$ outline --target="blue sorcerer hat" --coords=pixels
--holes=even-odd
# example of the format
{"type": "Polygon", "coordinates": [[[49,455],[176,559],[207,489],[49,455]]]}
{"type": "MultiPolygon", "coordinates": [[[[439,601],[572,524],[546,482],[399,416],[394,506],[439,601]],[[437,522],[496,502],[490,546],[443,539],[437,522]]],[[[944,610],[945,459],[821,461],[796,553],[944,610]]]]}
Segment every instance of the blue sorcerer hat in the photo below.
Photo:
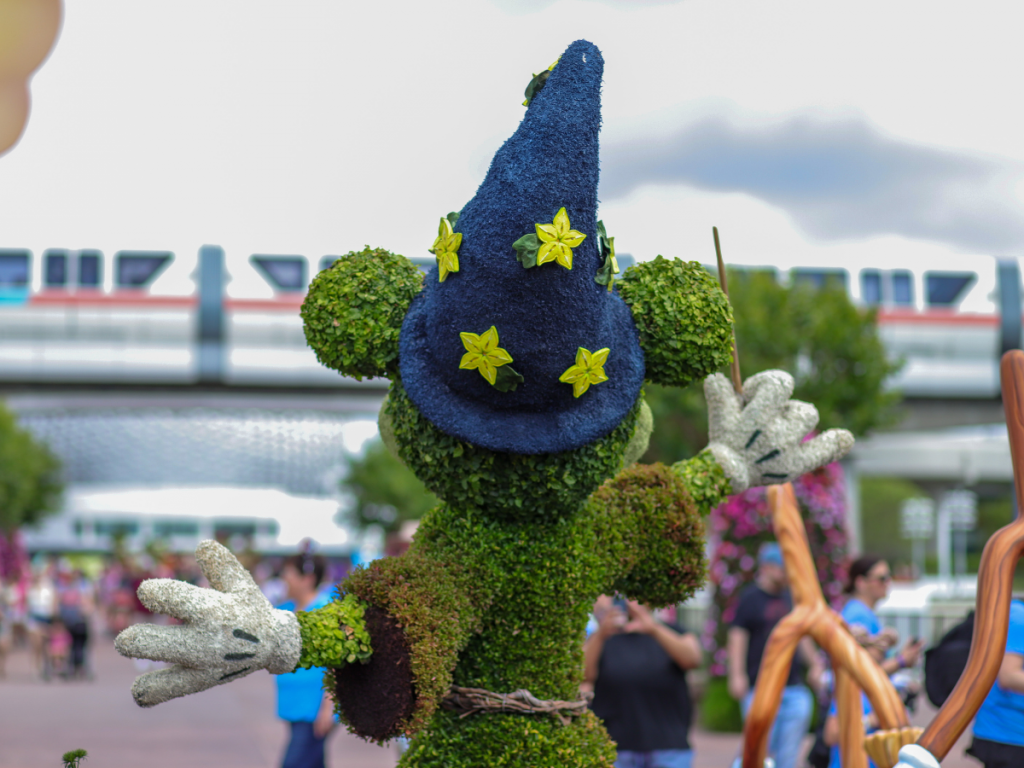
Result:
{"type": "Polygon", "coordinates": [[[443,220],[433,251],[439,263],[428,272],[423,290],[413,301],[401,329],[399,366],[403,385],[419,411],[442,431],[476,445],[502,452],[535,454],[572,450],[610,433],[636,403],[644,377],[644,360],[631,312],[616,292],[595,280],[602,266],[608,283],[607,253],[602,251],[596,214],[599,171],[598,144],[603,57],[595,45],[583,40],[572,43],[543,80],[534,78],[528,110],[516,133],[497,151],[484,182],[458,215],[443,220]]]}

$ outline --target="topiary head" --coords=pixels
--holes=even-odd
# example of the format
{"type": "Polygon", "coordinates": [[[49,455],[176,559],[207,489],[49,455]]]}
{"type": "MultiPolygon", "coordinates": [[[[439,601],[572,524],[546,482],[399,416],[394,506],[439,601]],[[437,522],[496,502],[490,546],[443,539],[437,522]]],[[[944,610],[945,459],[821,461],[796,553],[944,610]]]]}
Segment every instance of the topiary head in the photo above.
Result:
{"type": "Polygon", "coordinates": [[[728,363],[730,313],[727,301],[701,266],[659,259],[629,270],[617,291],[610,278],[616,269],[613,242],[596,219],[602,56],[594,45],[578,40],[559,59],[540,90],[535,89],[522,125],[496,155],[484,183],[461,212],[443,217],[432,249],[438,262],[423,279],[407,259],[371,248],[342,258],[315,280],[303,308],[307,337],[322,363],[352,377],[387,376],[393,381],[389,412],[397,454],[441,497],[463,505],[520,510],[525,503],[535,512],[574,505],[623,466],[630,441],[650,435],[650,424],[637,430],[643,381],[683,385],[728,363]]]}

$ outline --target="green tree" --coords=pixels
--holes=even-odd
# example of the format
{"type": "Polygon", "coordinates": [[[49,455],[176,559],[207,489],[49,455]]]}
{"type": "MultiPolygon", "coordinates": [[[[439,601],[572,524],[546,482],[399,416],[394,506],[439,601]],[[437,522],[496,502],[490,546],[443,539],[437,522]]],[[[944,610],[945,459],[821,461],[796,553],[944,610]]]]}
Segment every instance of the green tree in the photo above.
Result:
{"type": "Polygon", "coordinates": [[[349,461],[348,474],[342,482],[343,489],[351,493],[355,499],[354,519],[360,527],[379,525],[388,533],[396,532],[404,521],[417,519],[440,502],[437,497],[427,491],[421,481],[409,470],[389,453],[382,441],[378,439],[370,443],[362,456],[349,461]]]}
{"type": "MultiPolygon", "coordinates": [[[[820,414],[819,428],[845,427],[858,436],[894,420],[899,394],[884,389],[885,380],[899,369],[900,364],[888,360],[877,332],[875,312],[854,306],[841,285],[830,284],[818,289],[805,285],[783,286],[769,270],[730,270],[728,274],[742,377],[773,368],[789,371],[796,380],[795,397],[815,404],[820,414]]],[[[682,389],[647,385],[645,389],[656,425],[645,461],[676,461],[694,454],[707,443],[707,416],[701,381],[682,389]]]]}
{"type": "Polygon", "coordinates": [[[63,487],[60,476],[60,462],[50,451],[47,446],[37,441],[29,432],[18,425],[15,416],[0,403],[0,532],[10,533],[25,525],[33,525],[58,508],[63,487]]]}

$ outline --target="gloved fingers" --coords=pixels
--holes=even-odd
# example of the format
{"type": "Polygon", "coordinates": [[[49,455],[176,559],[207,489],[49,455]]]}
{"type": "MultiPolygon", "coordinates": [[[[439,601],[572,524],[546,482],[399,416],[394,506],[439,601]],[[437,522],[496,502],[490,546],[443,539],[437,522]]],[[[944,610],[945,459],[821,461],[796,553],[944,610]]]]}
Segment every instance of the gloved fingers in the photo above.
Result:
{"type": "Polygon", "coordinates": [[[226,547],[213,540],[204,540],[197,547],[195,555],[201,569],[213,588],[221,592],[253,592],[262,594],[249,573],[226,547]]]}
{"type": "Polygon", "coordinates": [[[791,398],[794,387],[794,377],[782,370],[769,370],[757,374],[744,381],[743,394],[745,405],[742,414],[743,425],[751,430],[762,428],[770,422],[791,398]]]}
{"type": "Polygon", "coordinates": [[[779,415],[772,423],[768,430],[773,436],[776,443],[782,446],[798,445],[817,425],[820,418],[816,407],[809,403],[790,399],[783,407],[779,415]]]}
{"type": "Polygon", "coordinates": [[[855,441],[852,434],[844,429],[832,429],[821,434],[794,449],[798,454],[798,471],[794,472],[794,477],[838,460],[845,456],[853,446],[855,441]]]}
{"type": "Polygon", "coordinates": [[[192,668],[207,667],[224,662],[223,654],[215,647],[210,634],[195,627],[187,626],[160,626],[149,624],[138,624],[125,629],[115,638],[115,648],[122,656],[166,662],[192,668]]]}
{"type": "Polygon", "coordinates": [[[175,666],[146,673],[136,678],[132,688],[132,695],[137,704],[142,707],[151,707],[169,700],[205,690],[214,686],[225,683],[245,675],[256,669],[255,665],[249,666],[239,662],[235,668],[220,667],[213,669],[192,669],[180,666],[175,666]]]}
{"type": "Polygon", "coordinates": [[[214,590],[197,587],[188,583],[171,579],[148,579],[139,586],[138,595],[141,602],[152,612],[166,614],[182,621],[193,622],[201,622],[211,614],[222,613],[226,598],[223,594],[214,590]]]}
{"type": "Polygon", "coordinates": [[[730,380],[720,373],[716,373],[706,378],[704,382],[705,397],[708,405],[709,433],[711,442],[717,442],[738,422],[741,412],[740,396],[736,393],[730,380]]]}

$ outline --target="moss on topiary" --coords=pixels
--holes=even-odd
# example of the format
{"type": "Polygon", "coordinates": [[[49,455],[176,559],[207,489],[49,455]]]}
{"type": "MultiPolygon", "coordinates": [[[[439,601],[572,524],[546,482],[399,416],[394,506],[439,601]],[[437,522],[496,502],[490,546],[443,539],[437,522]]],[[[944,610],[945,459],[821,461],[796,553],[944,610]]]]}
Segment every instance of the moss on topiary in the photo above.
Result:
{"type": "Polygon", "coordinates": [[[382,249],[371,249],[368,245],[363,251],[348,253],[314,278],[301,310],[307,342],[323,365],[357,379],[387,376],[397,373],[399,337],[402,324],[410,303],[422,287],[423,275],[407,258],[382,249]]]}
{"type": "Polygon", "coordinates": [[[599,488],[590,503],[603,506],[608,520],[598,533],[607,536],[620,527],[628,537],[618,549],[617,542],[608,548],[619,550],[619,574],[613,583],[613,590],[654,607],[668,606],[688,599],[705,580],[704,526],[698,510],[681,477],[662,463],[651,465],[637,465],[624,470],[599,488]],[[652,532],[656,534],[656,540],[649,540],[652,532]],[[619,522],[630,520],[630,526],[619,522]]]}
{"type": "Polygon", "coordinates": [[[492,514],[525,521],[551,514],[567,514],[580,505],[601,482],[622,467],[626,448],[634,432],[641,408],[641,399],[610,434],[577,450],[551,454],[513,454],[496,452],[464,442],[441,431],[418,412],[396,376],[392,382],[388,398],[383,407],[399,450],[399,457],[433,493],[454,506],[465,509],[486,509],[492,514]]]}
{"type": "Polygon", "coordinates": [[[732,493],[731,483],[709,449],[705,449],[690,459],[673,464],[672,469],[681,477],[702,517],[707,517],[710,513],[724,498],[732,493]]]}
{"type": "Polygon", "coordinates": [[[365,662],[371,655],[369,637],[364,628],[364,616],[365,606],[353,596],[347,596],[332,602],[319,611],[297,613],[303,650],[297,668],[333,668],[358,661],[365,662]]]}
{"type": "MultiPolygon", "coordinates": [[[[378,560],[352,574],[344,584],[344,590],[369,604],[383,608],[404,629],[410,652],[410,664],[416,700],[415,707],[408,718],[399,718],[390,734],[373,738],[383,738],[400,733],[410,734],[420,730],[434,713],[439,702],[450,688],[458,652],[465,644],[469,636],[480,628],[479,606],[487,606],[486,585],[471,581],[476,575],[455,561],[440,562],[430,548],[415,546],[402,557],[378,560]]],[[[350,720],[344,711],[339,711],[343,719],[350,720]]],[[[373,691],[366,691],[366,699],[373,695],[373,691]]]]}
{"type": "Polygon", "coordinates": [[[685,386],[697,379],[706,377],[731,362],[732,332],[732,311],[727,299],[711,275],[697,262],[685,262],[660,256],[652,261],[644,262],[628,268],[616,287],[631,309],[645,357],[646,380],[656,383],[671,386],[685,386]]]}
{"type": "Polygon", "coordinates": [[[479,768],[483,766],[528,766],[532,768],[612,768],[616,757],[615,748],[597,717],[589,712],[565,726],[551,718],[505,714],[491,714],[460,719],[455,713],[441,712],[427,729],[412,741],[410,748],[399,763],[404,768],[479,768]]]}

